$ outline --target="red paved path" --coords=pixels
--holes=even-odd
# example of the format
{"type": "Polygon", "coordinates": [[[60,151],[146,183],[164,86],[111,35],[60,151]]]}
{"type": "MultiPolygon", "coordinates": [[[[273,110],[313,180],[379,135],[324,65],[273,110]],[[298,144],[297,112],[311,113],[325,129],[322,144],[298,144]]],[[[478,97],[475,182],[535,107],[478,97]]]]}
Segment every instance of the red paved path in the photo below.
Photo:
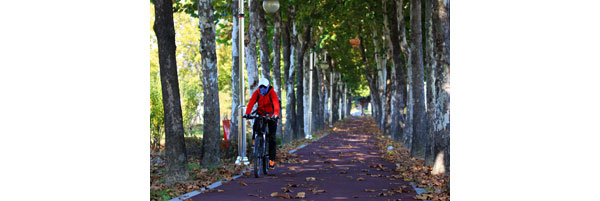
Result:
{"type": "Polygon", "coordinates": [[[272,175],[261,178],[254,178],[253,174],[249,176],[243,176],[218,187],[219,191],[207,192],[191,197],[195,201],[226,201],[263,200],[287,200],[276,197],[271,197],[270,193],[286,194],[282,188],[287,186],[292,192],[287,192],[292,198],[296,196],[298,192],[305,192],[305,200],[393,200],[400,199],[404,201],[414,200],[412,196],[416,194],[408,182],[390,176],[396,165],[387,162],[382,159],[375,144],[376,139],[372,134],[363,134],[366,126],[376,126],[363,117],[349,117],[337,132],[332,133],[316,142],[314,142],[295,152],[303,163],[293,164],[278,164],[277,168],[269,173],[272,175]],[[307,181],[306,177],[314,177],[316,181],[307,181]],[[383,168],[371,167],[380,163],[383,168]],[[404,193],[400,190],[403,185],[406,189],[404,193]],[[319,190],[325,190],[325,192],[314,194],[319,190]],[[374,190],[373,192],[366,192],[365,189],[374,190]],[[297,187],[288,187],[295,183],[297,187]],[[240,181],[248,185],[240,185],[240,181]],[[358,177],[365,180],[358,181],[358,177]]]}

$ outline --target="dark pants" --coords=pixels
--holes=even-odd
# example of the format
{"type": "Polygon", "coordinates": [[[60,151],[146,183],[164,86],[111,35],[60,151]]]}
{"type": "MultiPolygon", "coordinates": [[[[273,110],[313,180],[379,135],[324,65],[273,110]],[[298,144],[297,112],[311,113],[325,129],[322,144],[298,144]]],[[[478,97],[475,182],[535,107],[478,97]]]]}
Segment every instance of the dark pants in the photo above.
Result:
{"type": "MultiPolygon", "coordinates": [[[[269,155],[269,160],[273,160],[274,161],[276,157],[276,137],[277,121],[268,121],[268,129],[269,129],[266,137],[268,141],[269,145],[268,149],[269,155]]],[[[255,121],[253,126],[253,130],[258,132],[258,128],[257,121],[255,121]]]]}

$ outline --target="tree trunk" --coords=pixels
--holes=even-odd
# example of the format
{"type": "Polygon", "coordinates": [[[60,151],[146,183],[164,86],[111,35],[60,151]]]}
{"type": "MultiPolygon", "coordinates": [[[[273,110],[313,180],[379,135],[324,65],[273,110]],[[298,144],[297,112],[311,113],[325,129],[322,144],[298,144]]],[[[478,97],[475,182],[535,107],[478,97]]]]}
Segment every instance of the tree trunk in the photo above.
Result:
{"type": "Polygon", "coordinates": [[[294,135],[294,131],[296,127],[295,101],[294,84],[294,68],[293,59],[295,51],[291,44],[291,40],[290,35],[291,25],[290,21],[293,21],[293,15],[290,14],[288,20],[289,21],[284,21],[282,26],[283,30],[282,34],[283,44],[283,52],[284,68],[286,87],[286,96],[287,100],[286,109],[286,117],[285,129],[283,135],[283,140],[285,144],[292,141],[294,135]]]}
{"type": "Polygon", "coordinates": [[[413,115],[412,74],[411,50],[407,43],[406,36],[406,27],[404,19],[403,0],[395,0],[396,10],[396,17],[399,27],[398,31],[399,31],[398,39],[400,43],[400,49],[402,53],[404,60],[405,67],[402,71],[396,73],[402,73],[404,79],[400,79],[400,90],[402,99],[400,105],[406,106],[406,112],[404,116],[404,123],[401,127],[403,132],[401,136],[403,144],[403,147],[410,149],[412,144],[413,124],[413,115]]]}
{"type": "Polygon", "coordinates": [[[436,98],[436,90],[435,85],[436,79],[435,74],[435,70],[434,66],[436,66],[433,50],[434,48],[432,24],[432,12],[433,8],[432,0],[423,0],[424,6],[424,12],[425,50],[425,57],[424,61],[427,74],[426,80],[427,86],[426,94],[427,108],[427,113],[426,117],[427,121],[427,134],[429,139],[426,144],[425,165],[429,166],[433,166],[433,148],[434,142],[430,139],[433,139],[433,128],[435,116],[434,110],[436,98]]]}
{"type": "Polygon", "coordinates": [[[436,80],[435,84],[436,94],[435,107],[433,112],[435,117],[434,124],[432,125],[434,134],[434,161],[432,169],[432,174],[448,174],[450,171],[450,78],[449,47],[450,43],[449,38],[449,0],[445,6],[442,0],[433,0],[433,28],[435,43],[435,51],[436,65],[435,72],[436,80]]]}
{"type": "Polygon", "coordinates": [[[324,73],[324,77],[326,77],[326,81],[325,86],[327,92],[326,93],[326,104],[327,112],[325,121],[326,121],[327,126],[332,126],[333,124],[333,112],[332,114],[333,108],[333,99],[334,101],[333,94],[333,71],[332,73],[333,65],[333,61],[331,57],[332,56],[327,56],[326,60],[328,65],[327,69],[323,71],[324,73]]]}
{"type": "Polygon", "coordinates": [[[168,184],[185,181],[189,178],[187,166],[187,157],[185,149],[183,124],[177,71],[175,35],[172,7],[173,4],[171,0],[155,0],[155,21],[153,29],[156,35],[158,45],[160,72],[164,114],[165,145],[166,155],[165,153],[166,162],[165,183],[168,184]]]}
{"type": "MultiPolygon", "coordinates": [[[[337,72],[333,72],[332,81],[333,79],[333,85],[331,86],[333,90],[332,97],[332,112],[331,110],[332,118],[332,123],[334,123],[338,121],[339,115],[338,111],[339,103],[338,83],[338,77],[337,72]]],[[[338,64],[333,63],[335,64],[333,69],[331,69],[332,71],[337,67],[334,67],[338,64]]]]}
{"type": "MultiPolygon", "coordinates": [[[[393,87],[389,83],[391,82],[392,74],[392,68],[388,65],[384,65],[385,73],[385,82],[382,84],[385,85],[384,90],[384,95],[385,99],[384,106],[383,129],[383,135],[390,135],[391,113],[391,103],[393,87]]],[[[391,40],[389,22],[388,17],[387,0],[382,0],[382,8],[384,27],[384,35],[385,39],[384,41],[386,52],[387,57],[383,59],[392,59],[393,64],[393,45],[391,40]]]]}
{"type": "Polygon", "coordinates": [[[347,91],[351,89],[345,88],[347,89],[346,92],[347,97],[346,100],[346,114],[348,117],[351,116],[352,101],[352,97],[350,93],[350,92],[347,91]]]}
{"type": "MultiPolygon", "coordinates": [[[[327,127],[328,123],[328,115],[327,110],[331,109],[328,107],[329,93],[328,87],[329,85],[329,79],[327,78],[328,72],[327,70],[320,68],[318,72],[320,73],[321,89],[322,93],[321,106],[321,128],[323,128],[327,127]]],[[[326,57],[324,57],[324,62],[326,62],[328,66],[329,64],[326,57]]]]}
{"type": "MultiPolygon", "coordinates": [[[[281,92],[281,86],[282,82],[281,78],[280,57],[280,48],[281,42],[280,33],[281,29],[280,24],[281,19],[280,14],[281,10],[274,14],[274,23],[273,46],[273,72],[274,80],[273,78],[274,87],[279,98],[281,100],[282,95],[281,92]]],[[[277,126],[276,136],[282,137],[282,118],[279,118],[277,126]]],[[[280,110],[284,107],[280,105],[280,110]]],[[[284,112],[280,111],[280,117],[282,113],[284,112]]]]}
{"type": "Polygon", "coordinates": [[[378,86],[378,75],[375,73],[371,73],[371,75],[367,75],[367,81],[369,86],[371,98],[371,103],[372,115],[376,118],[374,119],[379,123],[377,124],[378,126],[382,125],[379,122],[381,122],[381,98],[379,93],[378,92],[379,87],[378,86]]]}
{"type": "Polygon", "coordinates": [[[374,35],[372,39],[373,43],[375,47],[374,54],[374,58],[377,66],[374,79],[375,84],[374,85],[376,88],[373,89],[376,97],[374,108],[376,120],[377,124],[382,131],[385,132],[383,126],[383,120],[384,120],[383,116],[385,116],[383,106],[382,99],[385,99],[383,91],[384,91],[385,85],[383,80],[385,77],[385,72],[384,67],[385,59],[379,51],[382,48],[379,42],[380,35],[379,37],[377,30],[374,30],[374,35]]]}
{"type": "Polygon", "coordinates": [[[325,106],[324,108],[325,98],[324,81],[322,69],[319,61],[317,60],[313,69],[315,71],[312,73],[316,74],[317,78],[317,83],[312,87],[316,88],[317,92],[317,96],[318,98],[316,107],[316,118],[315,125],[317,129],[318,130],[319,130],[323,129],[324,121],[324,114],[325,106]]]}
{"type": "Polygon", "coordinates": [[[258,21],[258,35],[260,39],[259,45],[260,49],[260,58],[261,70],[262,78],[266,78],[267,80],[271,80],[271,73],[270,58],[270,54],[268,42],[269,42],[267,34],[267,24],[265,16],[265,12],[264,9],[260,8],[257,10],[259,20],[258,21]]]}
{"type": "Polygon", "coordinates": [[[392,55],[394,67],[392,70],[391,84],[392,92],[391,96],[392,96],[390,105],[391,115],[390,133],[393,140],[398,142],[402,139],[403,107],[402,103],[403,98],[401,90],[405,86],[401,84],[404,79],[402,63],[402,54],[400,46],[399,32],[400,24],[396,15],[396,6],[392,11],[391,16],[389,19],[391,27],[390,30],[390,38],[392,45],[392,55]]]}
{"type": "MultiPolygon", "coordinates": [[[[239,44],[239,35],[238,4],[238,0],[232,0],[231,4],[232,8],[232,19],[233,23],[232,34],[232,92],[231,121],[230,138],[230,142],[238,143],[238,123],[239,111],[238,106],[244,104],[242,100],[240,103],[239,93],[238,92],[240,87],[239,84],[239,50],[238,52],[239,44]]],[[[236,146],[232,146],[232,149],[238,148],[236,146]]]]}
{"type": "Polygon", "coordinates": [[[320,130],[320,125],[319,127],[320,121],[319,117],[320,107],[319,108],[320,103],[319,76],[318,70],[319,66],[317,65],[318,61],[316,56],[314,56],[313,59],[313,65],[310,72],[311,72],[312,80],[311,84],[312,86],[311,109],[312,115],[311,124],[311,132],[315,132],[319,130],[320,130]]]}
{"type": "Polygon", "coordinates": [[[294,20],[293,25],[293,38],[294,44],[296,48],[296,77],[297,81],[296,86],[297,87],[296,94],[296,99],[297,103],[296,114],[296,139],[302,139],[305,137],[304,126],[304,88],[304,55],[305,49],[308,41],[304,37],[310,37],[310,26],[305,26],[303,34],[298,34],[296,28],[296,23],[294,20]],[[301,37],[304,40],[300,40],[301,37]]]}
{"type": "Polygon", "coordinates": [[[304,126],[305,122],[304,120],[305,114],[304,116],[305,111],[304,102],[304,69],[305,65],[304,64],[305,42],[304,37],[307,33],[305,30],[303,34],[297,33],[296,24],[294,20],[294,26],[293,33],[294,37],[292,37],[295,42],[294,43],[296,47],[296,105],[297,103],[296,110],[296,119],[297,117],[296,124],[296,139],[302,139],[305,137],[304,126]]]}
{"type": "Polygon", "coordinates": [[[259,19],[258,11],[259,7],[257,0],[248,0],[249,21],[248,36],[248,42],[245,47],[245,57],[248,83],[247,88],[248,86],[249,93],[245,93],[250,95],[258,88],[258,80],[257,53],[256,45],[257,43],[258,23],[259,19]]]}
{"type": "Polygon", "coordinates": [[[309,51],[306,51],[309,49],[302,48],[304,49],[303,54],[303,74],[304,72],[303,79],[304,77],[302,89],[303,91],[303,104],[304,124],[303,129],[304,127],[303,133],[306,135],[310,134],[309,127],[310,122],[309,121],[309,109],[310,98],[309,100],[310,90],[309,85],[311,84],[310,81],[309,67],[310,63],[310,55],[309,51]]]}
{"type": "Polygon", "coordinates": [[[423,58],[421,20],[421,0],[411,0],[411,41],[413,72],[413,81],[414,87],[413,91],[414,103],[414,132],[412,144],[411,156],[416,158],[425,159],[426,145],[428,138],[426,123],[426,117],[424,89],[424,79],[423,58]]]}
{"type": "MultiPolygon", "coordinates": [[[[391,134],[389,132],[391,124],[391,102],[392,88],[388,86],[385,89],[385,100],[384,104],[385,114],[383,124],[384,132],[383,134],[387,136],[391,134]]],[[[391,79],[392,69],[390,65],[386,65],[386,85],[391,82],[391,79]]]]}
{"type": "Polygon", "coordinates": [[[218,165],[220,162],[219,145],[220,139],[220,119],[218,90],[217,61],[215,45],[215,33],[212,0],[201,0],[199,3],[199,12],[201,36],[200,47],[202,58],[203,85],[204,103],[204,111],[203,134],[201,156],[201,165],[205,166],[210,165],[218,165]]]}

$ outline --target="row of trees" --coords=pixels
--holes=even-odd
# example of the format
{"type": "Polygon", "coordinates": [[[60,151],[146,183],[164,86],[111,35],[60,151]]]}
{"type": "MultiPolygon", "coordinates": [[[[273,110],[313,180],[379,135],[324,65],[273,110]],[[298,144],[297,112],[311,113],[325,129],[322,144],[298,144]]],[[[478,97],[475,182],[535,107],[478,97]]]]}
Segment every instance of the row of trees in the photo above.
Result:
{"type": "MultiPolygon", "coordinates": [[[[348,0],[320,1],[280,0],[280,10],[274,14],[266,14],[261,7],[262,0],[246,0],[246,18],[238,18],[238,0],[214,2],[210,0],[186,1],[154,0],[156,17],[154,27],[158,43],[166,144],[166,183],[187,180],[185,151],[175,49],[175,33],[173,27],[173,12],[186,13],[199,19],[201,64],[202,89],[204,130],[201,162],[203,166],[219,164],[219,126],[220,117],[219,106],[219,88],[215,42],[230,41],[232,50],[231,61],[232,117],[239,116],[237,109],[240,104],[245,104],[248,97],[237,97],[239,74],[238,26],[247,26],[245,61],[248,92],[255,91],[260,76],[269,79],[280,97],[285,100],[284,125],[280,122],[277,134],[286,142],[304,137],[349,114],[352,96],[365,87],[370,89],[375,119],[384,133],[401,142],[409,149],[414,157],[425,159],[428,165],[437,164],[436,170],[449,169],[449,2],[434,0],[419,1],[415,0],[348,0]],[[355,38],[360,40],[359,48],[353,48],[348,40],[355,38]],[[230,23],[232,28],[216,30],[215,25],[220,26],[230,23]]],[[[232,137],[237,139],[237,118],[232,118],[232,137]]]]}

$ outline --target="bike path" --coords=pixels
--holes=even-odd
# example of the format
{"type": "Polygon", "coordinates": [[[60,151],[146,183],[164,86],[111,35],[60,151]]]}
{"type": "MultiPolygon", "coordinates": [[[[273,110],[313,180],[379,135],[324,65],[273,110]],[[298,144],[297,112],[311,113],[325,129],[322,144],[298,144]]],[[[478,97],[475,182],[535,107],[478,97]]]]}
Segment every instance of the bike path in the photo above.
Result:
{"type": "Polygon", "coordinates": [[[190,198],[195,201],[212,200],[226,201],[263,200],[283,200],[287,199],[306,200],[399,200],[405,201],[416,200],[412,197],[417,194],[408,182],[391,176],[395,168],[394,164],[383,160],[375,144],[376,138],[372,133],[365,133],[366,127],[375,127],[374,123],[370,122],[364,117],[349,117],[335,131],[315,142],[311,143],[294,153],[298,159],[299,163],[287,163],[277,164],[276,170],[271,170],[267,176],[260,178],[255,178],[250,172],[239,178],[228,182],[216,188],[190,198]],[[299,192],[304,192],[304,198],[297,197],[299,192]],[[273,192],[277,192],[277,196],[271,196],[273,192]]]}

